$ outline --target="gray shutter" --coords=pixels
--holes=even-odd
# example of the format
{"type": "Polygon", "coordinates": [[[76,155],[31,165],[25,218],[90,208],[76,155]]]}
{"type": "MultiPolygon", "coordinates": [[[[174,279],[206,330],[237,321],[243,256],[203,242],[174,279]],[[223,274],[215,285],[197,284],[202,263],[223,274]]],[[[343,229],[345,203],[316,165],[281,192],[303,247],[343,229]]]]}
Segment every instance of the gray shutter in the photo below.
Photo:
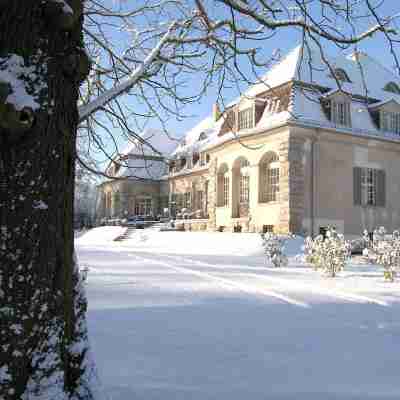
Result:
{"type": "Polygon", "coordinates": [[[377,170],[376,173],[376,205],[380,207],[385,207],[386,205],[386,175],[384,170],[377,170]]]}
{"type": "Polygon", "coordinates": [[[359,167],[354,167],[353,170],[353,191],[354,205],[361,205],[361,168],[359,167]]]}

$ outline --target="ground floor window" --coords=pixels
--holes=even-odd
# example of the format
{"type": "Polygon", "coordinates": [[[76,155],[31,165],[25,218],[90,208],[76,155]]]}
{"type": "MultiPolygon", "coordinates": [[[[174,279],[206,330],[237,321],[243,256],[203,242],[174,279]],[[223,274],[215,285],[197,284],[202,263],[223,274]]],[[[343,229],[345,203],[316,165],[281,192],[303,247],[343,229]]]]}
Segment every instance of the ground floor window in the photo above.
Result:
{"type": "Polygon", "coordinates": [[[241,175],[240,178],[240,203],[248,203],[249,201],[249,178],[251,178],[247,175],[241,175]]]}
{"type": "Polygon", "coordinates": [[[203,210],[204,206],[203,204],[204,200],[204,192],[202,191],[197,191],[197,209],[202,210],[203,210]]]}
{"type": "Polygon", "coordinates": [[[184,207],[187,209],[191,209],[191,192],[186,192],[184,195],[184,207]]]}
{"type": "Polygon", "coordinates": [[[384,207],[386,200],[386,176],[384,170],[369,168],[355,167],[353,171],[354,189],[354,205],[371,206],[379,206],[384,207]]]}
{"type": "Polygon", "coordinates": [[[150,198],[146,198],[144,199],[140,199],[136,200],[135,207],[135,215],[151,215],[152,213],[152,199],[150,198]]]}

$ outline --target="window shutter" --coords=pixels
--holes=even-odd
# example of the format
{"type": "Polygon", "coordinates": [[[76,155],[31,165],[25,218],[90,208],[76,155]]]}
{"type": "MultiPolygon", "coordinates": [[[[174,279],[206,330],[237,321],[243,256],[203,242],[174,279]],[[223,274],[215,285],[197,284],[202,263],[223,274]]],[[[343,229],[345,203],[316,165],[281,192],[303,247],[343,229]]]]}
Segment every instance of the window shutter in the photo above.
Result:
{"type": "Polygon", "coordinates": [[[359,167],[354,167],[353,170],[353,189],[354,205],[361,205],[361,168],[359,167]]]}
{"type": "Polygon", "coordinates": [[[376,177],[376,205],[380,207],[385,207],[386,205],[386,175],[384,170],[377,170],[376,177]]]}

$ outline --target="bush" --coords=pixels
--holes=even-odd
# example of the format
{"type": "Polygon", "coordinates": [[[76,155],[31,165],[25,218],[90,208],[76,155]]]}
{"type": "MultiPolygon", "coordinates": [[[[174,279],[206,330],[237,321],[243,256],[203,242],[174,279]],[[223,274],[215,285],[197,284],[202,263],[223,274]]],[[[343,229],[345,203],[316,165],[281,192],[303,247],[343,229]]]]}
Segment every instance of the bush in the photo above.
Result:
{"type": "Polygon", "coordinates": [[[275,234],[271,233],[262,233],[261,236],[263,243],[264,250],[267,258],[275,267],[286,266],[288,265],[288,260],[286,255],[284,254],[285,244],[288,239],[293,237],[293,235],[283,236],[279,236],[275,234]]]}
{"type": "MultiPolygon", "coordinates": [[[[364,254],[370,261],[382,266],[384,269],[384,279],[393,282],[395,278],[397,270],[400,265],[400,235],[399,231],[394,231],[392,235],[388,235],[384,227],[381,227],[373,232],[373,241],[365,238],[368,244],[368,247],[364,253],[364,254]]],[[[366,236],[364,232],[364,237],[366,236]]]]}
{"type": "Polygon", "coordinates": [[[345,241],[343,235],[339,234],[334,228],[328,228],[325,240],[321,234],[314,239],[310,237],[306,238],[305,243],[304,250],[306,262],[311,263],[315,269],[321,269],[332,277],[335,277],[337,273],[343,269],[347,260],[350,256],[351,249],[351,245],[349,242],[345,241]]]}

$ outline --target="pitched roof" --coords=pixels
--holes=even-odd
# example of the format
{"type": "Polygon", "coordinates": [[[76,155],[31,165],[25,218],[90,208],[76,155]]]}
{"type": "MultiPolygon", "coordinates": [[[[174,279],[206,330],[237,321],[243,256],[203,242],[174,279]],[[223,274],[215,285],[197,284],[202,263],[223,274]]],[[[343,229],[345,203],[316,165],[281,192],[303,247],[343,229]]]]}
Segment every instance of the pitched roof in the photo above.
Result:
{"type": "MultiPolygon", "coordinates": [[[[259,83],[253,85],[246,90],[242,97],[254,97],[286,83],[293,82],[292,97],[288,110],[277,113],[272,113],[266,108],[256,128],[266,130],[290,120],[317,126],[343,130],[353,134],[385,138],[392,140],[400,140],[398,135],[378,130],[369,113],[367,101],[356,100],[366,97],[380,103],[392,101],[400,103],[400,95],[383,89],[391,81],[400,87],[400,77],[382,65],[376,60],[364,53],[360,52],[347,55],[340,54],[334,57],[324,54],[329,66],[322,59],[319,48],[315,46],[298,45],[273,65],[261,79],[259,83]],[[350,81],[340,81],[340,91],[354,95],[351,106],[352,128],[336,127],[334,123],[328,120],[320,105],[319,99],[325,95],[332,95],[339,90],[337,82],[334,76],[336,70],[343,70],[350,81]],[[307,86],[324,89],[308,89],[307,86]]],[[[225,141],[248,134],[249,130],[217,136],[223,121],[223,117],[214,123],[212,116],[208,116],[188,132],[185,137],[185,143],[178,146],[173,155],[185,154],[215,146],[225,141]],[[200,143],[197,139],[203,130],[207,133],[207,140],[200,143]]],[[[238,103],[240,98],[233,100],[228,107],[238,103]]]]}
{"type": "Polygon", "coordinates": [[[148,128],[142,132],[139,138],[131,139],[127,145],[117,156],[135,155],[140,156],[165,156],[171,153],[178,144],[178,140],[175,139],[168,136],[165,132],[155,129],[148,128]]]}

